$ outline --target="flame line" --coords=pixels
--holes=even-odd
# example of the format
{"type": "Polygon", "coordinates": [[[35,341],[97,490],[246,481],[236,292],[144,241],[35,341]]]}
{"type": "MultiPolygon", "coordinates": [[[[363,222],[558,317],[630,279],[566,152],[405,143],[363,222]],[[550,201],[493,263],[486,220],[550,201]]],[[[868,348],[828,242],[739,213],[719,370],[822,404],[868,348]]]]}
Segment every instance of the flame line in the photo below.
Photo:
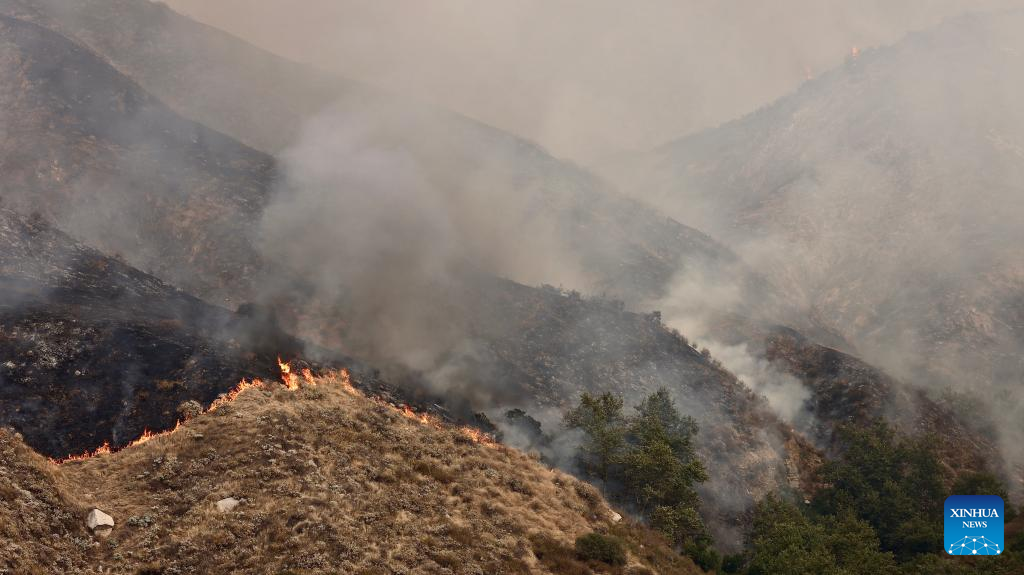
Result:
{"type": "MultiPolygon", "coordinates": [[[[134,447],[174,433],[180,429],[185,422],[178,419],[174,428],[156,433],[145,428],[141,436],[121,448],[111,449],[109,442],[105,442],[95,450],[59,459],[50,458],[50,462],[56,465],[72,462],[83,461],[95,457],[110,454],[134,447]]],[[[445,428],[445,422],[438,417],[425,412],[416,412],[407,404],[397,406],[378,397],[372,397],[374,401],[395,411],[413,421],[439,430],[445,428]]],[[[243,378],[235,387],[213,401],[203,413],[212,413],[235,400],[245,391],[255,388],[263,388],[267,385],[260,379],[250,380],[243,378]]],[[[366,397],[352,385],[350,372],[343,368],[324,375],[319,378],[340,386],[343,391],[352,396],[366,397]]],[[[500,446],[493,436],[479,429],[468,426],[462,426],[457,428],[461,434],[476,443],[490,447],[500,446]]],[[[300,376],[292,372],[291,363],[282,361],[279,356],[277,360],[281,375],[282,384],[290,391],[296,391],[300,388],[300,376]]],[[[301,378],[310,386],[317,386],[317,379],[309,368],[303,368],[301,372],[301,378]]]]}

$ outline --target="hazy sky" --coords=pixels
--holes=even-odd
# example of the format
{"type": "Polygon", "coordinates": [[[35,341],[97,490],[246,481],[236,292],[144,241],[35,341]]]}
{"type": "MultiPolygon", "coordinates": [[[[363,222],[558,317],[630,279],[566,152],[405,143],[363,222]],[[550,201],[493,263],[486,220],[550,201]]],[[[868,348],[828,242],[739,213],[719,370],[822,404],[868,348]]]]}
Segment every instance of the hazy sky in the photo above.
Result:
{"type": "Polygon", "coordinates": [[[807,74],[815,74],[842,61],[854,45],[862,47],[894,42],[910,30],[923,28],[964,11],[1023,5],[1024,0],[704,0],[647,0],[639,3],[610,0],[303,0],[167,0],[171,7],[285,56],[450,108],[539,142],[557,155],[585,163],[599,163],[604,158],[648,148],[670,139],[735,118],[797,87],[807,74]]]}

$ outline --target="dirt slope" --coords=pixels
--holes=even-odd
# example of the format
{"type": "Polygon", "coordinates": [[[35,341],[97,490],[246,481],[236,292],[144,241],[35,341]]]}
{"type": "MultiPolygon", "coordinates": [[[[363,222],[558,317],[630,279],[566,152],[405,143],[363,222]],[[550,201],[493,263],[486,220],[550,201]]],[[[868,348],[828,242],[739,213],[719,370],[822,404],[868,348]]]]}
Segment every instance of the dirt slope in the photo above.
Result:
{"type": "Polygon", "coordinates": [[[612,511],[592,487],[542,465],[518,451],[474,440],[468,431],[407,417],[397,408],[350,391],[337,376],[327,376],[291,392],[278,383],[242,391],[235,400],[190,421],[176,431],[122,451],[57,466],[41,458],[8,433],[0,432],[0,499],[0,573],[80,573],[101,568],[103,573],[521,573],[604,572],[600,565],[579,563],[570,550],[574,537],[594,530],[619,535],[628,543],[632,573],[642,564],[661,573],[700,573],[690,562],[673,555],[659,538],[612,516],[612,511]],[[113,515],[116,525],[107,539],[95,539],[84,526],[84,517],[93,506],[113,515]],[[242,503],[230,513],[217,511],[216,502],[232,496],[242,503]]]}

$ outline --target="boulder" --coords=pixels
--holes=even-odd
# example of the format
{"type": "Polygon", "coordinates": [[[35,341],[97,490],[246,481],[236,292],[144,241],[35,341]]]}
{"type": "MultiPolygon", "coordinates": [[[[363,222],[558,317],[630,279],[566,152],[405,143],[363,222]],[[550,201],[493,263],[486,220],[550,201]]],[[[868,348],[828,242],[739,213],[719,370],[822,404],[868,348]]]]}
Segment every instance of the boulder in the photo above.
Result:
{"type": "Polygon", "coordinates": [[[231,512],[240,504],[239,500],[233,497],[229,497],[218,501],[216,505],[217,510],[223,513],[231,512]]]}
{"type": "Polygon", "coordinates": [[[86,520],[86,524],[93,534],[100,537],[105,537],[110,534],[115,524],[114,519],[106,513],[98,509],[93,508],[88,514],[86,520]]]}
{"type": "Polygon", "coordinates": [[[614,511],[611,511],[610,515],[610,519],[613,523],[617,523],[622,520],[622,516],[618,513],[614,511]]]}

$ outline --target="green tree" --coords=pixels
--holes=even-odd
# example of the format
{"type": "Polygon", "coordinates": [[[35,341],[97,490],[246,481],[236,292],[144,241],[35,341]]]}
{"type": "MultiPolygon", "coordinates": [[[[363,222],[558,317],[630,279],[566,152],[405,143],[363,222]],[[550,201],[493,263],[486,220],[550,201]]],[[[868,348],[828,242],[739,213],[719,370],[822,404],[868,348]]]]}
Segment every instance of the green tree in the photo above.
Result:
{"type": "Polygon", "coordinates": [[[584,440],[580,447],[579,460],[585,472],[602,480],[607,495],[611,498],[630,503],[642,513],[652,526],[680,544],[689,543],[696,553],[717,565],[718,557],[709,547],[710,537],[698,510],[699,500],[694,484],[707,480],[707,473],[694,448],[694,437],[699,429],[693,419],[681,415],[666,390],[661,389],[643,400],[636,408],[636,414],[628,419],[623,414],[623,400],[609,393],[594,397],[586,393],[582,395],[579,404],[565,415],[564,423],[567,427],[584,431],[584,440]]]}
{"type": "Polygon", "coordinates": [[[568,412],[564,418],[564,425],[571,429],[580,429],[586,438],[580,448],[579,461],[585,472],[606,482],[610,479],[613,468],[621,459],[625,445],[626,421],[623,415],[623,400],[609,392],[596,397],[584,392],[581,397],[579,405],[568,412]]]}
{"type": "Polygon", "coordinates": [[[844,448],[840,457],[823,465],[819,473],[821,481],[826,485],[814,498],[814,507],[820,514],[833,515],[849,513],[869,523],[877,532],[883,548],[894,552],[902,561],[916,554],[939,551],[942,545],[942,522],[934,519],[941,516],[945,497],[944,472],[928,438],[900,438],[882,421],[865,428],[847,427],[840,430],[840,441],[844,448]]]}
{"type": "Polygon", "coordinates": [[[810,517],[792,504],[770,496],[757,505],[755,512],[751,542],[752,552],[747,574],[752,575],[800,575],[811,574],[836,575],[894,575],[898,572],[892,554],[880,550],[878,537],[870,525],[849,513],[844,513],[836,517],[810,517]]]}
{"type": "Polygon", "coordinates": [[[993,474],[988,472],[972,472],[961,475],[954,484],[952,488],[952,494],[963,495],[995,495],[1003,498],[1005,511],[1004,520],[1008,524],[1017,516],[1016,511],[1011,504],[1005,484],[993,474]]]}
{"type": "Polygon", "coordinates": [[[751,538],[752,556],[747,571],[748,575],[804,575],[809,574],[834,575],[838,573],[835,563],[835,558],[828,547],[826,534],[823,526],[814,524],[795,507],[770,495],[756,506],[751,538]]]}
{"type": "Polygon", "coordinates": [[[699,429],[693,418],[681,415],[666,389],[662,388],[646,398],[636,407],[637,415],[632,419],[629,427],[630,439],[633,443],[642,445],[654,442],[666,442],[679,459],[685,461],[697,460],[692,440],[699,429]]]}
{"type": "Polygon", "coordinates": [[[827,538],[827,544],[841,573],[858,574],[875,574],[882,575],[898,573],[893,553],[881,550],[879,538],[871,525],[849,512],[843,512],[838,517],[828,516],[813,520],[823,525],[827,538]]]}
{"type": "Polygon", "coordinates": [[[708,479],[705,468],[696,455],[693,445],[693,437],[698,428],[692,418],[681,416],[666,390],[662,389],[647,398],[636,408],[638,414],[630,421],[627,438],[629,448],[623,459],[624,476],[629,494],[639,509],[650,518],[652,526],[679,542],[689,539],[702,540],[707,538],[706,529],[696,509],[700,500],[693,486],[708,479]]]}

